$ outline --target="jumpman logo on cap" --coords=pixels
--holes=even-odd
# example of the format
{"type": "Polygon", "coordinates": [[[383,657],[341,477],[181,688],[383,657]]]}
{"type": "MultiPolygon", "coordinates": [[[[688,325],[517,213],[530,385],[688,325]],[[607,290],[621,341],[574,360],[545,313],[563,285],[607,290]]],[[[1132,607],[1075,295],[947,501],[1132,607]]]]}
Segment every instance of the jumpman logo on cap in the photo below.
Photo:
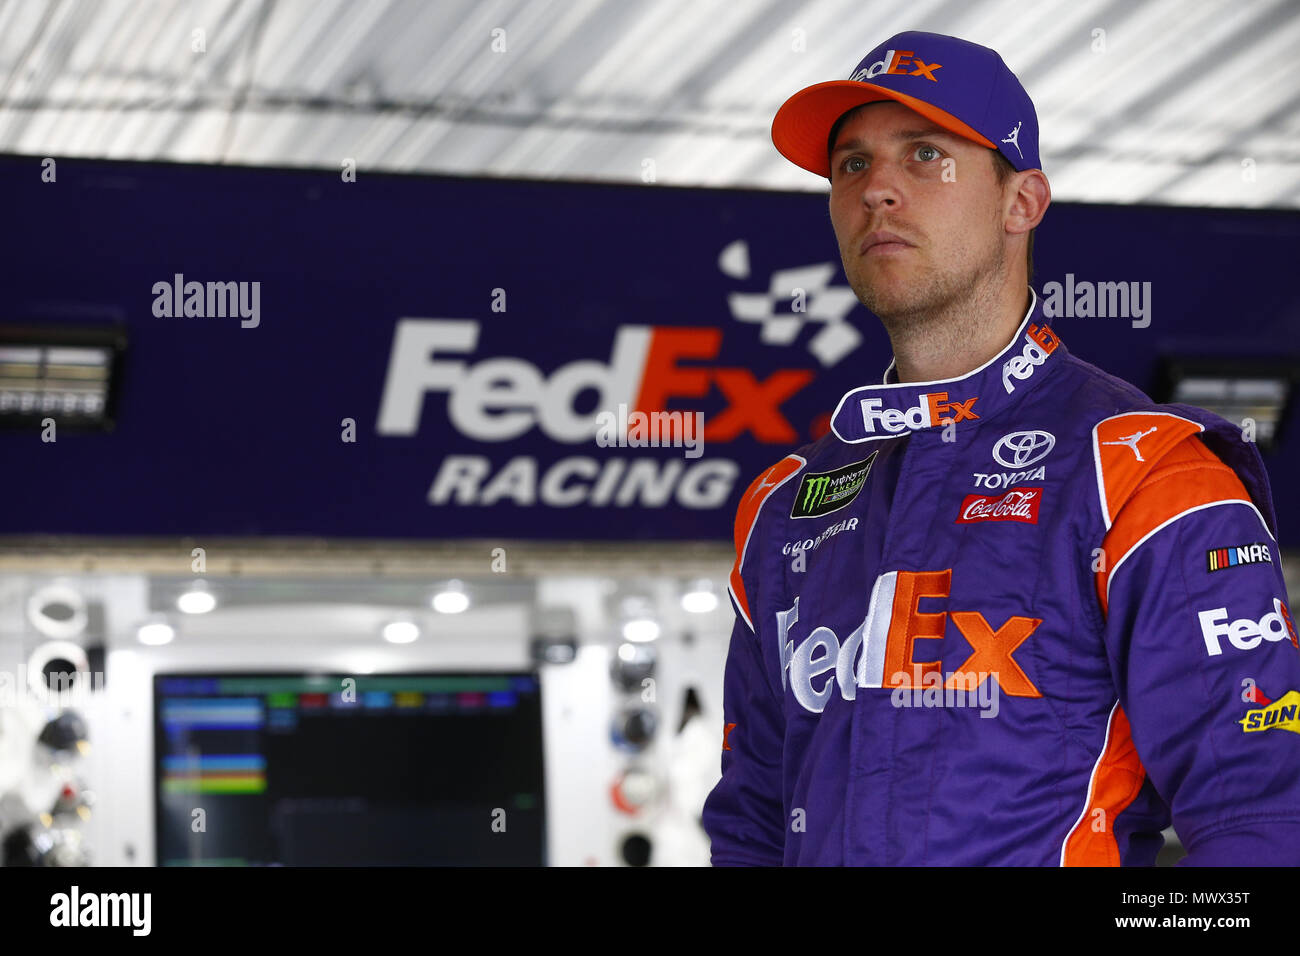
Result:
{"type": "Polygon", "coordinates": [[[1022,121],[1020,121],[1007,137],[1000,141],[1004,143],[1010,143],[1015,146],[1022,159],[1023,159],[1023,153],[1018,143],[1018,135],[1022,125],[1022,121]]]}

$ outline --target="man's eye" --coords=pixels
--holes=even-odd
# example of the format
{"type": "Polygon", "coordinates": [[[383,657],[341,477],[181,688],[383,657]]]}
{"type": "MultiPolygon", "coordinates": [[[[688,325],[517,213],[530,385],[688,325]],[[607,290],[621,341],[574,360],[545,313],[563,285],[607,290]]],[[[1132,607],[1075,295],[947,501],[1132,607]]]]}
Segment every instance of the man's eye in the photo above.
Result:
{"type": "Polygon", "coordinates": [[[860,171],[862,167],[854,167],[852,164],[865,162],[861,156],[851,156],[842,162],[841,167],[842,172],[850,173],[860,171]]]}
{"type": "Polygon", "coordinates": [[[929,145],[923,145],[917,148],[916,156],[924,162],[928,162],[936,158],[940,155],[938,150],[934,147],[929,145]]]}

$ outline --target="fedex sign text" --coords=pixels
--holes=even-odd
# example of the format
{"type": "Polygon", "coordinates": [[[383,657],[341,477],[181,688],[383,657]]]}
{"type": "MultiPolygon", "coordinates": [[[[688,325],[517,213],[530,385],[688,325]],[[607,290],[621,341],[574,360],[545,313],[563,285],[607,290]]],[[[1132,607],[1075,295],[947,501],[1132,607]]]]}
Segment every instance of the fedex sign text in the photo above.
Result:
{"type": "Polygon", "coordinates": [[[397,322],[376,429],[380,435],[416,435],[427,392],[446,392],[449,421],[462,434],[477,441],[498,442],[513,440],[536,427],[556,442],[573,443],[594,439],[599,411],[624,405],[640,411],[662,411],[675,399],[705,398],[715,386],[728,405],[705,423],[704,441],[729,442],[747,432],[762,443],[793,444],[800,437],[781,410],[782,404],[814,378],[811,370],[780,369],[761,380],[748,368],[685,364],[684,360],[713,360],[721,348],[722,330],[714,328],[623,326],[616,331],[609,361],[575,360],[546,375],[526,358],[492,357],[471,364],[460,357],[477,350],[481,323],[471,320],[405,318],[397,322]],[[591,388],[599,395],[594,409],[588,413],[575,410],[577,396],[591,388]]]}

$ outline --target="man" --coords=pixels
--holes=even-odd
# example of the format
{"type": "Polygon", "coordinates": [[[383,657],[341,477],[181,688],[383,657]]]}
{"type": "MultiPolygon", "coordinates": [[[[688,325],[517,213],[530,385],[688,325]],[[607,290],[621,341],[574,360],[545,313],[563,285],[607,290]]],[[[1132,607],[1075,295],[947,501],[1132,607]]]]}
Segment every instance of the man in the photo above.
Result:
{"type": "Polygon", "coordinates": [[[830,179],[830,213],[847,277],[859,298],[887,327],[895,355],[883,382],[846,393],[832,416],[832,432],[773,465],[751,483],[738,508],[731,592],[737,615],[726,667],[722,775],[703,811],[715,865],[1151,865],[1171,819],[1194,864],[1299,864],[1300,849],[1300,643],[1287,605],[1268,483],[1258,453],[1236,426],[1192,406],[1156,405],[1137,389],[1072,356],[1043,319],[1042,303],[1029,285],[1032,232],[1050,204],[1032,101],[995,51],[950,37],[916,32],[897,35],[869,53],[848,80],[817,84],[792,96],[774,118],[773,141],[787,159],[830,179]]]}

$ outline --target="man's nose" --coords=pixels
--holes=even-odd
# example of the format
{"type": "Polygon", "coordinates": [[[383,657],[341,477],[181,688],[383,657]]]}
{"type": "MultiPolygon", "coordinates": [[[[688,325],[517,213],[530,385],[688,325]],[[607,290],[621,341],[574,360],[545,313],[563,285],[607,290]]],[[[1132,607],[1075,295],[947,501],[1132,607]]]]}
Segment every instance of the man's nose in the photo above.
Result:
{"type": "Polygon", "coordinates": [[[868,208],[875,208],[881,205],[896,205],[901,198],[897,182],[900,171],[888,162],[875,162],[867,169],[859,186],[861,202],[868,208]]]}

